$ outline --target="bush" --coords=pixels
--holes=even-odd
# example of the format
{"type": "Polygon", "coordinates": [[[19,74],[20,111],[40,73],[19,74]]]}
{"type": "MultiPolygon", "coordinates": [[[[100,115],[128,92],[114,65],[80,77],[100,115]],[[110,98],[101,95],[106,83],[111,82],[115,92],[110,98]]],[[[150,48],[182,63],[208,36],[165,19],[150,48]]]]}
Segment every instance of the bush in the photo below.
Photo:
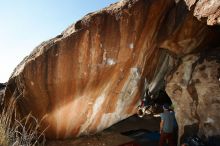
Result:
{"type": "Polygon", "coordinates": [[[4,106],[3,109],[0,114],[1,118],[0,119],[0,145],[3,146],[43,146],[45,142],[45,138],[43,132],[41,133],[37,132],[39,131],[40,123],[35,117],[30,114],[23,119],[19,119],[17,115],[16,114],[15,106],[16,100],[13,100],[9,102],[8,106],[4,106]]]}

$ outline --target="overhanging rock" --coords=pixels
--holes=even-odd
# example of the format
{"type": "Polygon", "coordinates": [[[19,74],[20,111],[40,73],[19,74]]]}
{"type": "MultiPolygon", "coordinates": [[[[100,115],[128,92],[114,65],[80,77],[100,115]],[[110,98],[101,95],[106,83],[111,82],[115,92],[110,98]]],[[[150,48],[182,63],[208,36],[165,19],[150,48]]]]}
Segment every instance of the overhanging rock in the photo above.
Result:
{"type": "Polygon", "coordinates": [[[38,119],[45,118],[42,122],[42,129],[49,126],[45,135],[50,138],[61,139],[74,137],[85,134],[89,134],[98,132],[134,114],[140,97],[145,77],[151,83],[156,72],[160,70],[159,59],[162,55],[162,49],[165,49],[176,58],[180,58],[186,54],[204,49],[209,49],[210,44],[215,45],[218,43],[219,34],[215,28],[211,28],[200,22],[187,10],[185,4],[181,3],[176,4],[174,0],[128,0],[114,4],[98,12],[89,14],[75,24],[71,26],[60,35],[39,45],[34,51],[19,64],[10,78],[8,84],[6,91],[6,101],[14,95],[21,95],[17,103],[18,110],[21,116],[25,116],[30,112],[38,119]]]}

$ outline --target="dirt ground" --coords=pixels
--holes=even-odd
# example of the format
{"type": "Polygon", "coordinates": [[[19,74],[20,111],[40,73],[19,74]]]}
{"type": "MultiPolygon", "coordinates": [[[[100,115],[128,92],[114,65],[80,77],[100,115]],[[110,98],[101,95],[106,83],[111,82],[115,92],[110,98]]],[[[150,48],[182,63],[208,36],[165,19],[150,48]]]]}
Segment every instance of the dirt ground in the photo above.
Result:
{"type": "Polygon", "coordinates": [[[114,125],[100,133],[93,135],[87,136],[83,136],[76,139],[72,139],[61,141],[49,141],[49,139],[46,143],[46,146],[156,146],[158,145],[158,141],[140,140],[139,141],[136,139],[129,136],[124,135],[121,133],[125,133],[129,131],[140,130],[158,131],[159,130],[159,126],[160,118],[140,118],[135,115],[114,125]],[[137,143],[138,145],[134,144],[137,143]]]}
{"type": "Polygon", "coordinates": [[[110,132],[100,132],[102,133],[90,136],[83,136],[79,138],[74,140],[56,141],[48,141],[46,144],[46,146],[117,146],[124,143],[129,143],[127,142],[134,141],[132,139],[126,136],[124,136],[118,133],[110,132]]]}

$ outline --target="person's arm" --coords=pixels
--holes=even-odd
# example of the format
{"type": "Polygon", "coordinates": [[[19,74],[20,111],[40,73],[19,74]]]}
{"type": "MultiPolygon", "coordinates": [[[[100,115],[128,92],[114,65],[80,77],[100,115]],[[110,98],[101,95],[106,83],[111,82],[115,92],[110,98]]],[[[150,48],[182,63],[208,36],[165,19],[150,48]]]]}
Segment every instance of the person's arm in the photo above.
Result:
{"type": "Polygon", "coordinates": [[[164,123],[164,120],[161,119],[160,126],[160,134],[162,132],[164,123]]]}

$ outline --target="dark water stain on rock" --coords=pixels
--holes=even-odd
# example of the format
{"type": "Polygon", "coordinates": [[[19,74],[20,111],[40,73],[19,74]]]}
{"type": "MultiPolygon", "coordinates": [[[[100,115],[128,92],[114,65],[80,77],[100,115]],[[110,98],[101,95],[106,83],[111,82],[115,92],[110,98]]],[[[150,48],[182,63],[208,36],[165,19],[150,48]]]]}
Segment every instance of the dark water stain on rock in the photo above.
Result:
{"type": "Polygon", "coordinates": [[[197,91],[195,87],[195,83],[193,82],[187,86],[187,90],[191,96],[192,98],[196,103],[197,105],[198,103],[198,95],[197,91]]]}

